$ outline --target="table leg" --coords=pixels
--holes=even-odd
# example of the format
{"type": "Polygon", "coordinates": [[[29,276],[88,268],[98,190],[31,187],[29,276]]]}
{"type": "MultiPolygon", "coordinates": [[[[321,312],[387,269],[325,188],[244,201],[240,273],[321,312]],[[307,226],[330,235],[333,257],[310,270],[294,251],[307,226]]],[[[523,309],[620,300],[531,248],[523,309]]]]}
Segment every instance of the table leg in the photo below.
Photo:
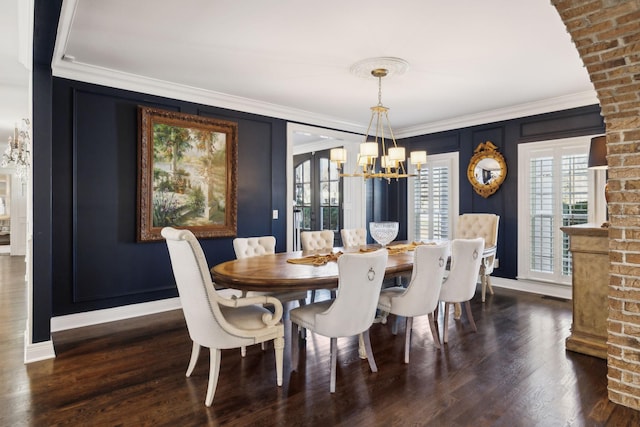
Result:
{"type": "Polygon", "coordinates": [[[457,320],[461,318],[461,311],[462,313],[461,304],[459,303],[455,303],[454,306],[454,319],[458,319],[457,320]]]}
{"type": "Polygon", "coordinates": [[[367,354],[365,346],[364,339],[362,334],[359,334],[358,338],[359,340],[359,346],[358,350],[359,352],[359,356],[361,359],[366,360],[367,358],[367,354]]]}

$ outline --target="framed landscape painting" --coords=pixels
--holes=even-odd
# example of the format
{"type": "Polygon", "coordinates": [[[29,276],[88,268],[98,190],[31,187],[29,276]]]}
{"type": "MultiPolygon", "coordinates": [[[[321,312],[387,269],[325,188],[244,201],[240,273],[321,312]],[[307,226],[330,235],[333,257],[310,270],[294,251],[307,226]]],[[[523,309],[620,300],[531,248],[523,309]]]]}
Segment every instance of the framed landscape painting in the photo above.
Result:
{"type": "Polygon", "coordinates": [[[162,240],[160,232],[163,227],[169,226],[191,230],[198,238],[233,237],[237,233],[237,123],[141,106],[137,108],[139,114],[138,174],[138,192],[137,215],[138,229],[137,240],[141,242],[162,240]]]}

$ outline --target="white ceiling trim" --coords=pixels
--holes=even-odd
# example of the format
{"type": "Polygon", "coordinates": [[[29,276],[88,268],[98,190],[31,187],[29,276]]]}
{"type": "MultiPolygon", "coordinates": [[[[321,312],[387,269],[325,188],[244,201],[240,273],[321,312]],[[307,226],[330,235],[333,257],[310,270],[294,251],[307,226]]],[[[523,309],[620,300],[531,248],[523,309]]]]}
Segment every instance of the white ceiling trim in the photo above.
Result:
{"type": "Polygon", "coordinates": [[[412,127],[408,127],[395,132],[396,138],[403,138],[478,125],[541,114],[573,108],[597,104],[599,104],[596,91],[594,90],[552,98],[534,102],[468,115],[412,127]]]}
{"type": "Polygon", "coordinates": [[[174,83],[75,62],[66,57],[62,60],[53,60],[52,71],[54,76],[64,78],[121,89],[129,90],[143,93],[239,111],[305,123],[352,132],[363,133],[366,129],[363,124],[352,123],[333,117],[323,116],[316,113],[217,92],[174,83]]]}
{"type": "MultiPolygon", "coordinates": [[[[316,113],[202,89],[112,70],[75,62],[66,58],[53,61],[52,68],[54,76],[175,99],[271,117],[351,132],[362,133],[366,131],[365,124],[352,123],[338,118],[320,115],[316,113]]],[[[394,134],[398,139],[512,119],[595,104],[599,103],[595,90],[593,90],[505,108],[492,110],[412,127],[394,129],[394,134]]]]}

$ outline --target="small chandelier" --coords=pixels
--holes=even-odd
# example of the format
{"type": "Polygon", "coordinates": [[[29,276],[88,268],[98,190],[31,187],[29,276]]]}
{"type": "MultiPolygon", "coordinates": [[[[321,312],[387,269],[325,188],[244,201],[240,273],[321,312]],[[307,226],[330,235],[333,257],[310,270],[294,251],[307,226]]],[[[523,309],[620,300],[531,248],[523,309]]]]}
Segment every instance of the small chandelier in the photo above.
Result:
{"type": "MultiPolygon", "coordinates": [[[[388,108],[381,103],[381,85],[382,77],[388,76],[389,70],[385,68],[374,68],[371,72],[371,76],[378,78],[378,104],[371,108],[371,117],[364,141],[360,146],[356,169],[352,174],[340,173],[341,177],[361,177],[366,180],[370,178],[378,178],[385,179],[389,182],[393,179],[405,178],[416,175],[408,174],[405,168],[406,154],[404,147],[398,147],[388,119],[388,108]],[[382,156],[379,156],[379,147],[382,147],[382,156]],[[370,133],[375,125],[375,135],[370,133]],[[380,157],[379,168],[377,162],[380,157]]],[[[347,159],[347,153],[345,148],[335,148],[330,150],[330,160],[335,163],[340,170],[347,159]]],[[[416,165],[417,171],[427,161],[427,151],[410,152],[410,163],[416,165]]]]}
{"type": "Polygon", "coordinates": [[[22,126],[19,130],[17,125],[14,130],[14,135],[9,137],[8,141],[8,145],[2,157],[0,164],[2,167],[15,166],[16,170],[16,175],[24,182],[27,178],[30,165],[30,136],[29,129],[30,121],[25,118],[22,126]]]}

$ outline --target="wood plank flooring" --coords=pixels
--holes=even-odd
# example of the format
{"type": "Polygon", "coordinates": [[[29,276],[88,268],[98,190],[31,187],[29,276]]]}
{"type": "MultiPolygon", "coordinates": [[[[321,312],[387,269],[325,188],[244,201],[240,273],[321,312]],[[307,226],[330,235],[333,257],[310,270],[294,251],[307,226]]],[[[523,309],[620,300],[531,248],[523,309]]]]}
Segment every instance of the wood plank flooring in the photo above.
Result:
{"type": "Polygon", "coordinates": [[[498,288],[483,305],[477,296],[472,305],[479,333],[472,333],[465,319],[450,323],[449,344],[440,350],[434,347],[426,317],[415,320],[410,365],[403,364],[403,324],[395,337],[389,324],[372,326],[371,339],[379,373],[371,373],[367,362],[358,358],[356,337],[339,339],[337,385],[335,394],[329,394],[329,339],[310,334],[296,370],[291,367],[289,336],[285,350],[285,375],[283,387],[276,387],[273,348],[250,347],[244,359],[238,350],[223,351],[220,378],[212,408],[204,407],[208,370],[208,351],[203,351],[192,378],[184,378],[191,346],[181,310],[53,334],[57,359],[23,365],[23,337],[25,318],[24,258],[0,255],[0,426],[202,426],[206,425],[273,426],[640,426],[640,413],[608,402],[606,387],[606,361],[564,350],[571,322],[571,303],[498,288]]]}

